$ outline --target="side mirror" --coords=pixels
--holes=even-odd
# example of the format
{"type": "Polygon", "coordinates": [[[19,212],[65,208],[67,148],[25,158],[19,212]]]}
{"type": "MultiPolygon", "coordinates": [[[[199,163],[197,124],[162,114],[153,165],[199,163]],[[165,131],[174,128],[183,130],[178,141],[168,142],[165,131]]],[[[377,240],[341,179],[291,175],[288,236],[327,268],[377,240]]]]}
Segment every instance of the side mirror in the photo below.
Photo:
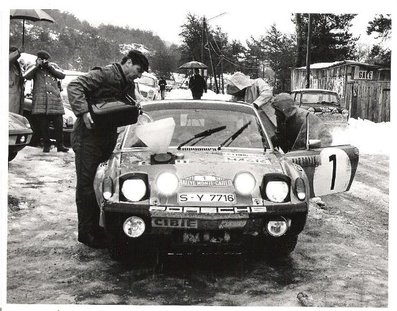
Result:
{"type": "Polygon", "coordinates": [[[319,139],[310,139],[308,145],[309,149],[312,148],[320,148],[321,146],[321,140],[319,139]]]}

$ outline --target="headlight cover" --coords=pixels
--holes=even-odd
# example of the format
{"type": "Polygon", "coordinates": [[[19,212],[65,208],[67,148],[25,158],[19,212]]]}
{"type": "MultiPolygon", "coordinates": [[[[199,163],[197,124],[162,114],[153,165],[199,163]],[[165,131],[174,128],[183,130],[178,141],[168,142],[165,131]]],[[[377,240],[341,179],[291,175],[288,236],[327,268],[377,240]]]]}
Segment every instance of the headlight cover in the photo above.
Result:
{"type": "Polygon", "coordinates": [[[145,181],[139,178],[135,178],[133,179],[127,179],[123,182],[121,190],[122,193],[127,200],[134,202],[140,201],[145,195],[147,191],[147,187],[145,181]]]}
{"type": "Polygon", "coordinates": [[[177,191],[179,184],[179,180],[177,176],[173,173],[169,172],[163,172],[157,177],[156,184],[158,192],[164,195],[169,196],[173,194],[177,191]]]}
{"type": "Polygon", "coordinates": [[[270,173],[265,175],[264,175],[261,186],[261,193],[263,198],[270,201],[278,203],[286,202],[290,200],[290,192],[291,178],[283,174],[275,173],[270,173]]]}
{"type": "Polygon", "coordinates": [[[288,184],[284,181],[269,181],[266,186],[266,195],[267,197],[270,201],[279,203],[284,202],[289,193],[289,188],[288,184]]]}
{"type": "Polygon", "coordinates": [[[249,172],[239,172],[241,173],[237,173],[235,177],[233,182],[236,192],[244,196],[250,195],[253,191],[256,185],[256,180],[254,176],[249,172]]]}

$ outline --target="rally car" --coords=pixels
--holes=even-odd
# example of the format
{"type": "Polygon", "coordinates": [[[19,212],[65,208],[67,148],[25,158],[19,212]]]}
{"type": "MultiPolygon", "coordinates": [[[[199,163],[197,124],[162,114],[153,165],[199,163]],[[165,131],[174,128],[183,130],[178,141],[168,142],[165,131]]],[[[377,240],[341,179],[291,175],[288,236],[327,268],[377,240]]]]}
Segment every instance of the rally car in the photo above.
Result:
{"type": "Polygon", "coordinates": [[[307,140],[304,150],[293,150],[286,154],[274,148],[270,139],[274,125],[261,108],[246,103],[208,100],[164,100],[145,103],[137,124],[127,126],[121,134],[112,156],[98,167],[94,185],[98,202],[101,210],[100,225],[104,227],[112,241],[109,249],[111,257],[117,260],[133,260],[132,254],[144,252],[150,247],[170,253],[181,254],[192,253],[237,252],[248,248],[264,252],[271,256],[286,256],[294,250],[299,234],[304,228],[308,212],[310,197],[346,191],[350,188],[357,168],[359,154],[358,149],[350,145],[336,146],[321,146],[321,140],[310,137],[310,131],[297,137],[307,140]]]}
{"type": "Polygon", "coordinates": [[[29,121],[24,117],[15,113],[9,112],[9,146],[8,161],[12,161],[16,156],[19,151],[29,144],[33,133],[30,127],[29,121]]]}
{"type": "Polygon", "coordinates": [[[347,125],[348,119],[348,110],[342,107],[341,108],[340,99],[338,93],[334,91],[322,89],[298,89],[292,91],[291,95],[295,103],[302,108],[306,109],[321,118],[323,122],[333,125],[347,125]]]}

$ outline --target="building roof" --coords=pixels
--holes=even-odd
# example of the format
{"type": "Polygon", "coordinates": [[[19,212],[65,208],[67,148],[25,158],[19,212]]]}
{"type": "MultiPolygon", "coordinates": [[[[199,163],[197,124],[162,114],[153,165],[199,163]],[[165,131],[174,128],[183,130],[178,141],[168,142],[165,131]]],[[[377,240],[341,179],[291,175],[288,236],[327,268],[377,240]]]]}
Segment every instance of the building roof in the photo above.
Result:
{"type": "MultiPolygon", "coordinates": [[[[349,60],[343,60],[345,61],[325,62],[319,63],[315,63],[310,65],[310,69],[324,69],[338,66],[345,65],[349,65],[366,66],[376,68],[382,68],[382,67],[377,65],[366,63],[349,60]]],[[[306,70],[306,66],[302,66],[294,69],[301,70],[306,70]]]]}

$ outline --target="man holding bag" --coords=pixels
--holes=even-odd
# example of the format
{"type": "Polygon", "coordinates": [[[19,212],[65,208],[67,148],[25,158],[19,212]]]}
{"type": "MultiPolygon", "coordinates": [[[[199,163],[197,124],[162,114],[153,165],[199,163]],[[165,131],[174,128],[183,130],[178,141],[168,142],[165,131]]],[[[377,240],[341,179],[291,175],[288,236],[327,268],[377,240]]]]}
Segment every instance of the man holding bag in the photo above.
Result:
{"type": "Polygon", "coordinates": [[[87,100],[99,100],[113,97],[118,98],[126,96],[136,99],[134,79],[141,77],[144,71],[148,70],[149,63],[146,57],[139,51],[131,50],[120,62],[103,67],[96,67],[86,74],[77,78],[70,83],[67,88],[69,100],[73,111],[77,117],[72,134],[72,146],[75,153],[75,160],[77,180],[76,193],[76,201],[78,216],[78,241],[94,248],[107,248],[106,237],[103,230],[99,225],[100,210],[96,200],[93,183],[98,165],[109,158],[115,146],[117,138],[117,127],[111,126],[96,126],[90,113],[87,100]]]}

